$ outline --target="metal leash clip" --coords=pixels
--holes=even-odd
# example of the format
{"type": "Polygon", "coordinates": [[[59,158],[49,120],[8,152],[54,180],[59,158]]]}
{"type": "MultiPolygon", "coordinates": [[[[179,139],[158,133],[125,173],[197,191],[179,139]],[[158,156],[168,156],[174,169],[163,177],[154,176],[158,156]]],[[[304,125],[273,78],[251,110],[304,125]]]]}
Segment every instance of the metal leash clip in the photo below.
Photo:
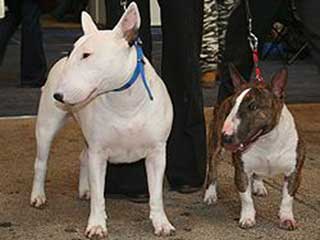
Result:
{"type": "Polygon", "coordinates": [[[256,50],[258,47],[258,39],[255,34],[254,34],[251,32],[249,32],[249,34],[248,38],[250,46],[252,50],[256,50]]]}
{"type": "Polygon", "coordinates": [[[254,33],[253,34],[252,27],[252,18],[250,17],[248,17],[248,26],[249,34],[248,38],[250,46],[252,50],[256,50],[258,47],[258,39],[254,33]]]}
{"type": "Polygon", "coordinates": [[[127,8],[127,0],[120,0],[120,4],[123,8],[125,12],[127,8]]]}

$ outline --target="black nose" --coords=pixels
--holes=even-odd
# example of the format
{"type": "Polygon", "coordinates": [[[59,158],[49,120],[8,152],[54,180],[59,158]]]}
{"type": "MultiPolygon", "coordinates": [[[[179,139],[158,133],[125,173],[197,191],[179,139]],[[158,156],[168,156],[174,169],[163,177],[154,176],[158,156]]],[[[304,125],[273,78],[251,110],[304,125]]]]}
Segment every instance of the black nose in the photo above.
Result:
{"type": "Polygon", "coordinates": [[[226,144],[232,144],[233,143],[233,139],[232,135],[223,134],[222,139],[223,143],[226,144]]]}
{"type": "Polygon", "coordinates": [[[62,103],[64,102],[63,99],[63,94],[59,93],[55,93],[53,96],[55,100],[56,100],[62,103]]]}

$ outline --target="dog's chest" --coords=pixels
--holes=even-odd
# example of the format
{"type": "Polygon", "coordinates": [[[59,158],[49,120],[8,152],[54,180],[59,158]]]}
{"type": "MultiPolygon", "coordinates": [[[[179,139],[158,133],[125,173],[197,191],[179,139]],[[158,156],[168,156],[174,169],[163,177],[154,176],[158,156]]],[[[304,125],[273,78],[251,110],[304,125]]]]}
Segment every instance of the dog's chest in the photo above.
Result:
{"type": "Polygon", "coordinates": [[[288,175],[295,169],[297,158],[298,135],[293,118],[286,106],[284,106],[278,125],[270,132],[256,141],[245,153],[243,153],[241,158],[243,163],[244,171],[250,174],[254,173],[258,175],[267,176],[271,176],[283,173],[288,175]]]}
{"type": "Polygon", "coordinates": [[[95,105],[89,110],[81,112],[78,117],[79,122],[85,138],[90,148],[103,154],[109,162],[116,163],[131,163],[143,158],[147,157],[149,151],[160,144],[165,144],[171,128],[172,116],[172,108],[163,103],[160,106],[160,102],[155,102],[157,108],[149,106],[140,110],[135,114],[125,115],[120,115],[110,110],[99,105],[95,105]]]}

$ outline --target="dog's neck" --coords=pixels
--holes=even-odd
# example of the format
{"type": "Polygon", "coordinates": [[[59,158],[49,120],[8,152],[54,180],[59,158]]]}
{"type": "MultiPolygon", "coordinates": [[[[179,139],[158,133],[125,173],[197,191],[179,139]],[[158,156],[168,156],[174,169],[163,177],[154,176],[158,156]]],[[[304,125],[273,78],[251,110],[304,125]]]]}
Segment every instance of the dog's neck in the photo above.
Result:
{"type": "Polygon", "coordinates": [[[288,139],[293,139],[297,136],[297,132],[294,120],[286,105],[283,105],[280,116],[279,121],[277,124],[271,131],[264,135],[259,138],[254,144],[257,148],[258,147],[269,149],[270,146],[273,149],[271,146],[276,146],[276,148],[283,148],[287,145],[288,141],[288,139]]]}
{"type": "MultiPolygon", "coordinates": [[[[135,83],[127,89],[120,91],[114,92],[110,92],[102,96],[103,101],[106,107],[110,108],[114,111],[118,112],[125,115],[134,113],[138,109],[145,103],[150,100],[140,75],[139,76],[135,83]]],[[[137,65],[137,53],[135,48],[132,46],[129,52],[128,57],[123,63],[124,69],[117,77],[119,83],[117,87],[120,87],[127,83],[132,76],[137,65]]],[[[150,81],[153,70],[151,65],[146,58],[144,67],[147,81],[150,87],[150,81]]]]}

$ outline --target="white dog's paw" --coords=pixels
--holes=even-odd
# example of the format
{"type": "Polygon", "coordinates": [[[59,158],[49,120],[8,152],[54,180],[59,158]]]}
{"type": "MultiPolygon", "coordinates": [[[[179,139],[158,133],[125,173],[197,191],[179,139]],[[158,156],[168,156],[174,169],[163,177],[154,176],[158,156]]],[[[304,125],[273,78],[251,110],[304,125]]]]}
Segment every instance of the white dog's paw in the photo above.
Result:
{"type": "Polygon", "coordinates": [[[208,205],[216,204],[216,203],[218,199],[217,195],[216,184],[210,184],[206,191],[205,192],[204,200],[202,201],[208,205]]]}
{"type": "Polygon", "coordinates": [[[154,229],[154,234],[158,236],[169,236],[173,234],[174,234],[175,230],[174,226],[170,223],[166,216],[155,216],[151,218],[154,229]]]}
{"type": "Polygon", "coordinates": [[[95,237],[99,239],[106,238],[108,233],[107,230],[107,228],[102,226],[103,225],[96,225],[92,226],[88,226],[85,232],[86,237],[90,238],[90,239],[95,237]]]}
{"type": "Polygon", "coordinates": [[[241,214],[241,216],[239,222],[239,227],[245,229],[251,228],[256,224],[255,217],[255,210],[253,209],[242,209],[241,214]]]}
{"type": "Polygon", "coordinates": [[[91,238],[95,237],[99,239],[101,238],[105,238],[107,235],[106,219],[106,215],[104,211],[104,214],[93,216],[95,215],[90,215],[87,227],[85,233],[86,236],[91,239],[91,238]]]}
{"type": "Polygon", "coordinates": [[[266,197],[268,194],[267,189],[266,189],[262,180],[261,181],[259,180],[254,180],[253,183],[253,185],[252,189],[253,187],[252,191],[253,189],[253,194],[260,197],[266,197]]]}
{"type": "Polygon", "coordinates": [[[36,208],[41,208],[45,206],[46,202],[47,202],[46,197],[44,193],[40,194],[33,194],[32,193],[30,202],[31,206],[32,206],[36,208]]]}
{"type": "Polygon", "coordinates": [[[79,191],[79,199],[84,200],[90,200],[90,191],[88,190],[84,191],[79,191]]]}

